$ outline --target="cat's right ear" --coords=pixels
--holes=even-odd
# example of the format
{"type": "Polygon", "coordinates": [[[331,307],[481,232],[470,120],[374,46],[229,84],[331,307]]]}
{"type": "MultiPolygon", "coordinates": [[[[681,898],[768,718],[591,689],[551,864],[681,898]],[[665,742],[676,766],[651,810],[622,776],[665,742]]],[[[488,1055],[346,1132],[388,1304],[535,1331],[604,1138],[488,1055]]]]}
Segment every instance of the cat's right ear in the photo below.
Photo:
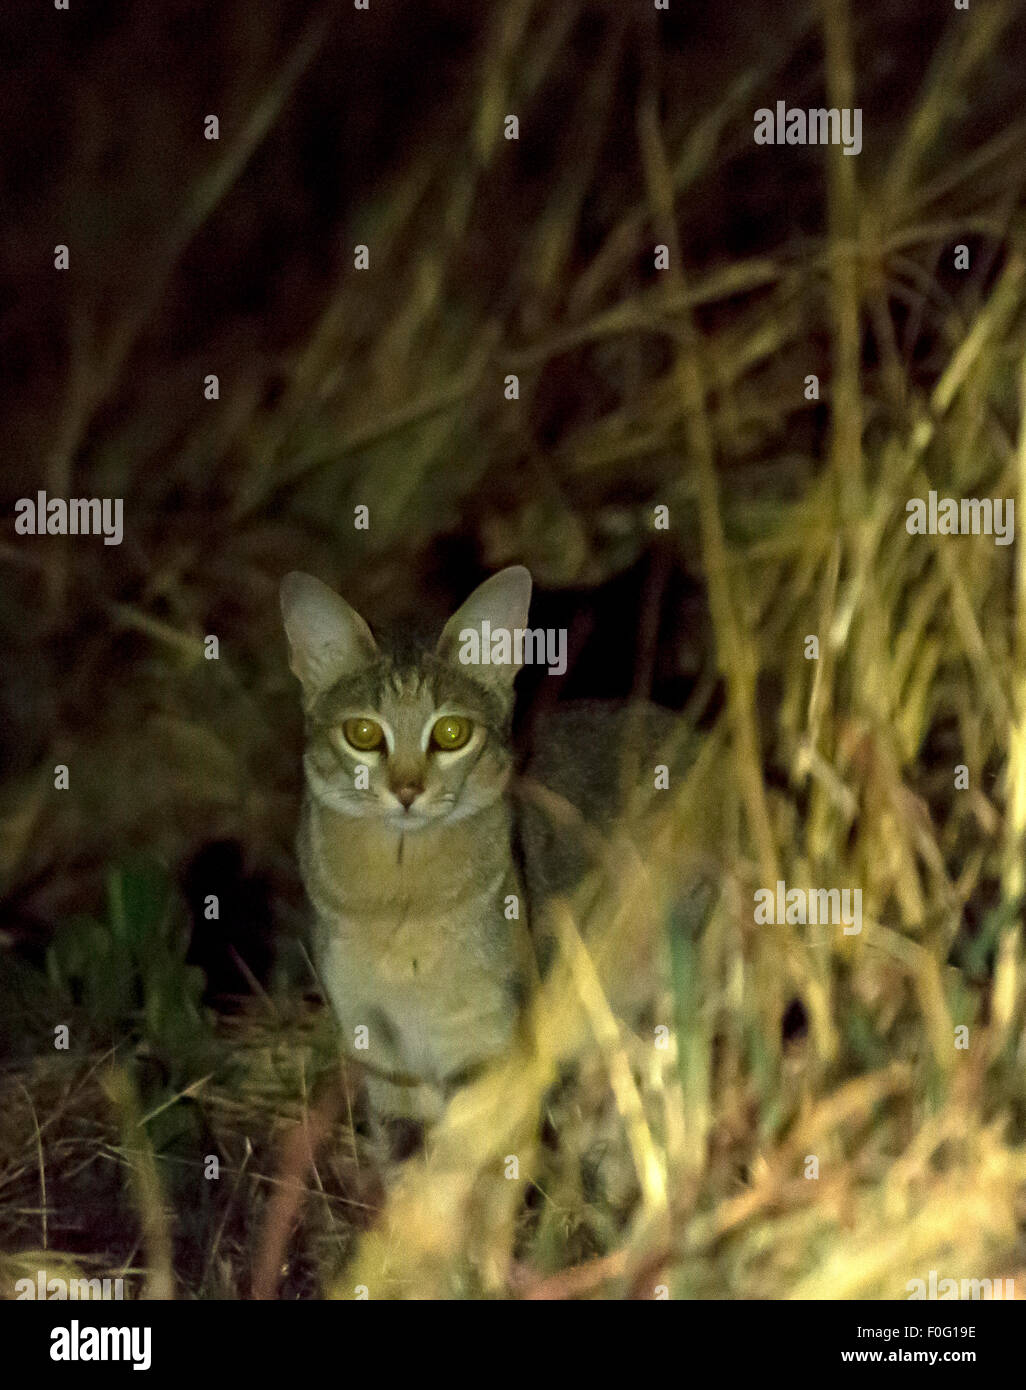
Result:
{"type": "Polygon", "coordinates": [[[280,595],[283,618],[290,649],[290,667],[301,683],[307,700],[311,701],[345,676],[372,662],[378,654],[378,649],[367,623],[348,603],[319,580],[307,574],[295,571],[286,575],[281,584],[280,595]]]}
{"type": "MultiPolygon", "coordinates": [[[[468,658],[460,650],[464,640],[477,633],[479,643],[485,640],[483,625],[486,621],[491,631],[502,630],[509,634],[518,629],[526,629],[532,588],[531,574],[524,566],[514,565],[501,570],[478,586],[445,625],[437,646],[437,653],[446,660],[466,662],[468,658]]],[[[522,663],[513,659],[507,664],[500,664],[487,660],[477,668],[478,678],[511,687],[522,663]]]]}

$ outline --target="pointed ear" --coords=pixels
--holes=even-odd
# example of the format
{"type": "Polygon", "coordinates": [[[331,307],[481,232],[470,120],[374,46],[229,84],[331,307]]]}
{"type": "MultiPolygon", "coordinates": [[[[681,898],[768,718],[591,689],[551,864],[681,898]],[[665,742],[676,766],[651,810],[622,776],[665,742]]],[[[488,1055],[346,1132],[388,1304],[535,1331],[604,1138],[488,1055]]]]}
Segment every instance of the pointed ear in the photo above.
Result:
{"type": "Polygon", "coordinates": [[[310,702],[342,677],[370,663],[378,655],[378,648],[367,624],[353,608],[318,579],[301,572],[290,572],[282,581],[280,591],[281,608],[290,648],[290,667],[302,684],[305,697],[310,702]]]}
{"type": "MultiPolygon", "coordinates": [[[[480,678],[511,685],[522,663],[511,660],[509,664],[482,664],[461,662],[460,651],[466,644],[461,633],[476,632],[476,650],[480,652],[482,622],[487,621],[493,634],[498,630],[509,632],[511,646],[513,629],[526,629],[531,596],[532,580],[529,572],[524,566],[511,566],[495,574],[475,589],[445,625],[436,649],[439,656],[456,664],[474,664],[476,672],[480,678]]],[[[473,650],[474,644],[471,638],[466,646],[473,650]]]]}

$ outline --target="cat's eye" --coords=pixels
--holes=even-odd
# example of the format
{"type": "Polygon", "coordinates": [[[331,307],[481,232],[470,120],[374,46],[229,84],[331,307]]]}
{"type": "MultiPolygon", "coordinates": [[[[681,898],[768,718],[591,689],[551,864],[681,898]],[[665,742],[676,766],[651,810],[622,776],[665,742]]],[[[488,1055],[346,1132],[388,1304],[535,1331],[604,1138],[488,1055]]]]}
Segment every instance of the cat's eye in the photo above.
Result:
{"type": "Polygon", "coordinates": [[[342,732],[347,742],[356,750],[362,752],[374,751],[380,748],[384,741],[383,729],[377,722],[366,718],[355,717],[343,721],[342,732]]]}
{"type": "Polygon", "coordinates": [[[431,745],[440,751],[454,751],[466,745],[472,733],[473,726],[470,720],[457,715],[447,715],[437,720],[431,731],[431,745]]]}

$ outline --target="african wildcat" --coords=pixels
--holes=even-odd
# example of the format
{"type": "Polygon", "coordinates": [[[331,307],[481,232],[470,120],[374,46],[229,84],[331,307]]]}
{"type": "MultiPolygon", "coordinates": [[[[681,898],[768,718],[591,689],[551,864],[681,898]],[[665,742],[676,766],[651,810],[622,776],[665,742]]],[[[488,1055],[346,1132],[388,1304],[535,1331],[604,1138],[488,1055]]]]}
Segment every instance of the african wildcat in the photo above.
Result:
{"type": "Polygon", "coordinates": [[[497,573],[475,590],[445,626],[434,652],[381,651],[366,623],[345,601],[313,577],[293,572],[282,582],[281,597],[292,670],[301,681],[307,728],[304,803],[298,842],[302,878],[315,911],[315,961],[349,1053],[366,1068],[371,1105],[379,1116],[436,1119],[452,1086],[511,1047],[532,972],[520,878],[512,847],[510,727],[517,665],[462,665],[457,658],[461,632],[489,622],[492,630],[526,628],[531,586],[529,571],[517,565],[497,573]]]}

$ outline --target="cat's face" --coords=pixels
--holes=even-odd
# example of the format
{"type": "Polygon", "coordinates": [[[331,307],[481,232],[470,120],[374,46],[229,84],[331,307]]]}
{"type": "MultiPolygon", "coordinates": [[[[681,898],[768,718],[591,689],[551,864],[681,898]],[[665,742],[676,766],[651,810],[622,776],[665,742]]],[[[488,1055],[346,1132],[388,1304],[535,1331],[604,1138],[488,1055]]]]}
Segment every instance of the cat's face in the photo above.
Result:
{"type": "Polygon", "coordinates": [[[517,666],[472,666],[459,663],[460,632],[488,621],[492,628],[526,628],[531,579],[523,567],[511,567],[482,584],[447,623],[434,652],[382,652],[363,619],[336,594],[311,576],[294,572],[283,580],[281,598],[292,668],[302,684],[307,723],[306,778],[311,793],[323,806],[347,816],[377,819],[399,831],[413,831],[447,820],[459,820],[493,803],[505,790],[511,770],[509,726],[517,666]]]}

